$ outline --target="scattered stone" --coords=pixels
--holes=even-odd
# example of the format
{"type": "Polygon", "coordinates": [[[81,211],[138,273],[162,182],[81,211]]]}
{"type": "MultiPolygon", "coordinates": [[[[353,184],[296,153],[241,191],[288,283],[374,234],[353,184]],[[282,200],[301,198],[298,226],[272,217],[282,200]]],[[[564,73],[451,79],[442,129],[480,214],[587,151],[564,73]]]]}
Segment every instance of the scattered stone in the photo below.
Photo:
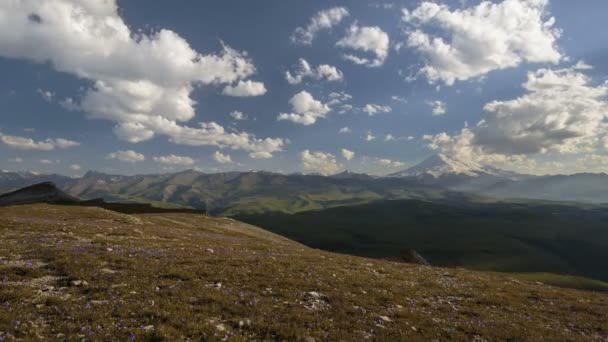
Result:
{"type": "Polygon", "coordinates": [[[384,322],[392,322],[392,321],[389,317],[385,316],[379,316],[378,318],[384,322]]]}
{"type": "Polygon", "coordinates": [[[224,332],[226,329],[224,325],[225,324],[218,324],[217,326],[216,324],[216,329],[221,332],[224,332]]]}
{"type": "Polygon", "coordinates": [[[303,301],[300,302],[304,307],[311,311],[316,311],[325,310],[330,307],[330,302],[329,297],[321,293],[314,291],[304,293],[303,297],[303,301]]]}
{"type": "Polygon", "coordinates": [[[112,252],[113,250],[113,249],[108,247],[108,248],[105,249],[109,252],[112,252]]]}
{"type": "Polygon", "coordinates": [[[310,336],[306,336],[308,337],[305,337],[303,341],[306,342],[316,342],[316,339],[310,336]]]}
{"type": "Polygon", "coordinates": [[[146,332],[153,332],[155,329],[154,325],[149,325],[144,327],[143,326],[143,330],[146,332]]]}
{"type": "Polygon", "coordinates": [[[239,326],[239,328],[247,327],[251,326],[251,321],[250,319],[246,319],[244,320],[240,320],[238,324],[239,326]]]}
{"type": "Polygon", "coordinates": [[[107,268],[103,268],[99,271],[102,273],[107,274],[115,274],[116,272],[117,271],[107,268]]]}
{"type": "Polygon", "coordinates": [[[84,287],[88,286],[88,283],[86,281],[82,280],[73,280],[72,282],[71,280],[71,285],[77,287],[84,287]]]}
{"type": "Polygon", "coordinates": [[[211,248],[207,248],[206,251],[207,252],[211,254],[214,254],[214,250],[211,248]]]}

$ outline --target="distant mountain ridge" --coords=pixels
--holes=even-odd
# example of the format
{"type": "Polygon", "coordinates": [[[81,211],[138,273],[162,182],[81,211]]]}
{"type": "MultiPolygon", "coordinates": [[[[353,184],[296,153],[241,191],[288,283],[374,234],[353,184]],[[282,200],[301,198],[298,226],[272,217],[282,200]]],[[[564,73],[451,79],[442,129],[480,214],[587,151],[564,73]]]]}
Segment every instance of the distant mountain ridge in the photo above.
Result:
{"type": "Polygon", "coordinates": [[[210,174],[194,170],[186,170],[174,173],[131,175],[133,176],[114,175],[90,171],[78,179],[59,175],[42,175],[24,172],[0,172],[0,193],[11,191],[40,182],[50,181],[69,194],[83,199],[102,198],[109,201],[122,202],[149,203],[159,207],[186,207],[204,209],[217,213],[280,211],[293,212],[328,208],[337,206],[367,203],[375,200],[412,198],[432,201],[468,198],[501,199],[525,199],[598,203],[608,203],[608,174],[581,174],[557,176],[532,176],[499,169],[491,166],[462,161],[442,154],[438,154],[428,158],[414,167],[382,177],[346,171],[330,176],[294,174],[287,175],[263,171],[251,172],[230,172],[210,174]]]}

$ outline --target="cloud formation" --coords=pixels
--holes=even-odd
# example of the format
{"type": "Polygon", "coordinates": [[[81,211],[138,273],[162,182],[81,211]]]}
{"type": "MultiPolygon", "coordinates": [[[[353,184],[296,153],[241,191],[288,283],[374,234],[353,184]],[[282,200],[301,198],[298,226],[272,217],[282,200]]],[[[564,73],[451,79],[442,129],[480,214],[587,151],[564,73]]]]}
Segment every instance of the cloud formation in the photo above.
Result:
{"type": "Polygon", "coordinates": [[[193,158],[185,156],[180,156],[172,154],[169,154],[171,155],[153,157],[153,160],[159,163],[167,165],[192,166],[195,162],[193,158]]]}
{"type": "Polygon", "coordinates": [[[334,26],[338,25],[341,21],[349,15],[348,10],[344,7],[333,7],[316,13],[310,20],[309,24],[305,27],[297,27],[291,37],[292,42],[304,45],[311,45],[317,34],[323,30],[330,29],[334,26]]]}
{"type": "Polygon", "coordinates": [[[392,111],[392,109],[390,106],[386,105],[370,104],[366,104],[362,109],[362,111],[366,113],[370,116],[381,113],[388,113],[392,111]]]}
{"type": "Polygon", "coordinates": [[[125,162],[129,162],[133,163],[135,162],[144,161],[145,160],[145,156],[143,154],[136,152],[132,150],[121,150],[114,152],[110,153],[105,157],[108,159],[112,159],[119,160],[125,162]]]}
{"type": "Polygon", "coordinates": [[[236,85],[228,85],[223,89],[222,94],[229,96],[238,97],[248,97],[259,96],[264,95],[267,91],[264,84],[260,82],[256,82],[249,80],[245,81],[239,80],[236,85]]]}
{"type": "Polygon", "coordinates": [[[320,118],[324,118],[331,110],[329,106],[317,100],[309,93],[305,91],[301,91],[292,97],[289,102],[292,107],[293,113],[280,113],[277,120],[285,120],[304,125],[312,125],[320,118]]]}
{"type": "Polygon", "coordinates": [[[363,57],[351,54],[345,54],[344,58],[356,64],[364,65],[370,67],[378,67],[384,64],[384,62],[388,55],[390,40],[388,34],[380,28],[376,26],[371,27],[361,26],[354,22],[348,29],[345,37],[344,37],[335,44],[339,47],[357,50],[373,55],[373,58],[363,57]]]}
{"type": "Polygon", "coordinates": [[[304,170],[308,172],[317,173],[324,175],[329,175],[334,174],[339,171],[341,166],[337,163],[335,156],[331,154],[318,151],[309,151],[308,149],[300,152],[300,157],[302,164],[304,170]]]}
{"type": "Polygon", "coordinates": [[[307,78],[315,80],[325,80],[330,82],[334,82],[343,80],[343,73],[335,67],[327,64],[323,64],[313,67],[304,59],[300,58],[298,62],[298,67],[294,72],[288,71],[285,73],[285,77],[288,83],[292,85],[296,85],[302,83],[307,78]]]}
{"type": "Polygon", "coordinates": [[[9,135],[4,134],[0,132],[0,142],[10,147],[19,149],[28,150],[49,151],[57,149],[66,149],[80,145],[80,143],[72,140],[61,138],[50,138],[40,141],[32,140],[34,139],[19,136],[9,135]]]}
{"type": "Polygon", "coordinates": [[[355,156],[355,152],[352,151],[347,149],[342,149],[341,152],[342,155],[344,159],[345,159],[348,161],[352,160],[355,156]]]}
{"type": "Polygon", "coordinates": [[[556,44],[561,32],[555,26],[555,19],[548,16],[547,7],[549,0],[505,0],[498,3],[483,1],[476,6],[451,10],[447,5],[425,1],[412,11],[403,9],[403,19],[410,27],[407,32],[407,45],[422,55],[425,63],[419,73],[427,78],[430,83],[442,82],[450,86],[456,81],[480,77],[491,71],[515,67],[523,62],[540,63],[558,63],[563,57],[556,44]]]}
{"type": "Polygon", "coordinates": [[[222,164],[232,163],[232,160],[230,155],[222,153],[223,152],[217,151],[216,151],[213,156],[214,160],[219,163],[222,164]]]}
{"type": "Polygon", "coordinates": [[[150,139],[157,134],[168,136],[170,141],[177,143],[187,142],[191,145],[222,146],[256,152],[267,147],[266,153],[281,151],[282,139],[261,140],[246,132],[229,134],[217,129],[208,130],[208,124],[216,128],[217,124],[203,123],[201,128],[181,125],[195,117],[195,101],[190,97],[194,87],[202,85],[227,85],[226,93],[239,96],[262,93],[263,84],[244,80],[255,73],[256,68],[246,54],[224,45],[222,51],[216,54],[202,54],[194,50],[186,40],[171,30],[163,29],[147,34],[132,31],[119,15],[116,1],[66,0],[49,0],[45,1],[26,0],[15,2],[0,2],[0,56],[50,64],[55,69],[90,81],[91,85],[79,99],[68,98],[62,101],[66,108],[86,112],[90,118],[109,120],[116,123],[115,132],[117,136],[130,142],[139,142],[150,139]]]}
{"type": "Polygon", "coordinates": [[[541,154],[549,154],[562,155],[580,153],[594,154],[598,151],[605,151],[608,146],[608,83],[596,85],[583,71],[589,67],[580,63],[569,68],[561,69],[541,69],[528,73],[527,81],[522,85],[526,92],[521,96],[511,100],[490,102],[484,106],[485,117],[473,127],[465,127],[459,134],[451,135],[444,133],[425,136],[431,147],[462,159],[483,162],[496,162],[519,161],[541,154]]]}

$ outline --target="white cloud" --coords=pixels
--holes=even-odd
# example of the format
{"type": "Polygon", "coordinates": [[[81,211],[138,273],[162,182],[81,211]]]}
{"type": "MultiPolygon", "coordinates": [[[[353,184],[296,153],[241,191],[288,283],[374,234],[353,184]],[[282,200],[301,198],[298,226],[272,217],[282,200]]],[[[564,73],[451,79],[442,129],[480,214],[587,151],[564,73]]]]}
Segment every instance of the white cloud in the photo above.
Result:
{"type": "Polygon", "coordinates": [[[466,160],[498,163],[515,162],[526,162],[537,155],[595,154],[599,151],[605,151],[608,140],[608,83],[594,85],[591,79],[577,66],[560,70],[542,69],[529,73],[527,81],[523,84],[526,94],[512,100],[490,102],[484,106],[486,116],[473,127],[465,127],[459,134],[451,136],[445,133],[424,136],[430,143],[430,147],[466,160]]]}
{"type": "Polygon", "coordinates": [[[366,113],[371,116],[372,116],[379,113],[387,113],[392,111],[392,109],[390,106],[386,105],[370,104],[366,104],[362,109],[362,111],[366,113]]]}
{"type": "Polygon", "coordinates": [[[221,153],[220,151],[216,151],[213,156],[214,160],[219,163],[222,164],[232,163],[233,162],[230,155],[221,153]]]}
{"type": "Polygon", "coordinates": [[[163,29],[148,34],[132,31],[119,15],[116,0],[108,0],[99,2],[76,0],[54,0],[38,1],[28,0],[16,2],[0,2],[0,56],[28,60],[40,63],[47,63],[60,72],[65,72],[90,81],[91,85],[79,99],[67,98],[61,102],[68,109],[85,111],[90,118],[109,120],[116,123],[115,133],[121,138],[131,142],[147,141],[157,134],[168,136],[170,141],[180,144],[222,146],[256,152],[269,147],[274,149],[264,151],[269,153],[280,151],[283,144],[282,139],[276,139],[270,144],[267,139],[259,139],[248,133],[227,133],[217,128],[217,123],[203,123],[201,128],[181,125],[195,117],[195,102],[190,96],[196,86],[237,84],[226,91],[236,94],[253,94],[261,92],[262,85],[255,82],[240,82],[256,73],[256,68],[246,54],[225,46],[219,54],[202,54],[194,50],[186,40],[171,30],[163,29]]]}
{"type": "Polygon", "coordinates": [[[9,159],[10,162],[18,163],[22,163],[23,161],[23,159],[19,157],[15,157],[17,158],[9,159]]]}
{"type": "Polygon", "coordinates": [[[447,107],[446,103],[442,101],[437,100],[435,101],[431,101],[426,103],[432,108],[432,114],[435,116],[445,115],[447,112],[447,107]]]}
{"type": "Polygon", "coordinates": [[[352,133],[352,129],[348,127],[342,127],[339,131],[339,133],[352,133]]]}
{"type": "Polygon", "coordinates": [[[391,159],[382,159],[378,158],[380,159],[376,159],[376,163],[381,166],[391,168],[399,168],[404,166],[405,165],[403,162],[390,160],[391,159]]]}
{"type": "Polygon", "coordinates": [[[267,159],[272,158],[272,154],[264,151],[259,151],[261,152],[252,152],[249,154],[250,158],[255,159],[267,159]]]}
{"type": "Polygon", "coordinates": [[[45,101],[50,102],[52,101],[55,95],[52,91],[40,89],[37,89],[37,91],[40,95],[45,101]]]}
{"type": "Polygon", "coordinates": [[[247,119],[247,115],[245,113],[238,111],[233,111],[229,114],[233,119],[238,120],[245,120],[247,119]]]}
{"type": "Polygon", "coordinates": [[[298,69],[292,72],[288,71],[285,73],[285,77],[288,83],[292,85],[300,84],[306,78],[310,78],[316,80],[324,80],[332,82],[339,81],[343,80],[343,73],[335,67],[330,65],[325,64],[319,65],[315,68],[316,67],[311,67],[309,63],[304,59],[300,58],[298,62],[298,69]]]}
{"type": "Polygon", "coordinates": [[[52,160],[46,159],[42,159],[41,158],[40,163],[45,164],[52,164],[53,162],[52,160]]]}
{"type": "Polygon", "coordinates": [[[379,67],[383,64],[388,55],[389,46],[390,42],[388,34],[378,27],[377,26],[371,27],[359,26],[355,22],[347,31],[347,35],[337,42],[336,45],[343,48],[347,48],[356,50],[360,50],[364,52],[373,54],[374,58],[369,58],[361,57],[350,54],[344,55],[344,58],[356,64],[361,64],[370,67],[379,67]]]}
{"type": "Polygon", "coordinates": [[[180,156],[172,154],[169,155],[165,156],[163,156],[153,157],[153,160],[162,164],[170,165],[189,166],[193,165],[196,161],[192,158],[187,156],[180,156]]]}
{"type": "Polygon", "coordinates": [[[394,141],[396,139],[392,134],[388,134],[386,135],[384,140],[387,142],[390,141],[394,141]]]}
{"type": "Polygon", "coordinates": [[[560,35],[559,29],[554,28],[555,18],[548,18],[547,4],[549,0],[505,0],[499,3],[484,1],[473,7],[451,10],[447,5],[430,2],[422,2],[414,11],[403,10],[403,20],[413,26],[407,33],[407,45],[420,53],[425,60],[425,66],[419,71],[432,83],[440,82],[450,85],[459,80],[466,80],[484,75],[490,71],[516,67],[523,62],[542,63],[558,63],[563,57],[558,48],[556,42],[560,35]]]}
{"type": "Polygon", "coordinates": [[[236,85],[228,85],[223,89],[222,94],[235,97],[248,97],[259,96],[264,95],[267,91],[263,83],[259,82],[255,82],[250,80],[244,81],[240,79],[236,85]]]}
{"type": "Polygon", "coordinates": [[[49,138],[42,141],[36,141],[30,138],[20,137],[21,136],[6,135],[0,132],[0,142],[1,142],[10,147],[20,149],[29,150],[50,151],[56,149],[65,149],[81,145],[78,142],[62,138],[57,138],[53,139],[49,138]]]}
{"type": "Polygon", "coordinates": [[[80,165],[76,164],[71,164],[70,167],[71,170],[78,171],[82,169],[80,165]]]}
{"type": "Polygon", "coordinates": [[[318,173],[323,175],[327,175],[334,174],[340,169],[340,165],[337,162],[335,156],[329,153],[324,153],[324,152],[304,150],[300,154],[302,164],[305,171],[310,172],[318,173]]]}
{"type": "Polygon", "coordinates": [[[285,120],[304,125],[312,125],[320,118],[324,118],[330,110],[329,106],[317,100],[309,93],[305,91],[301,91],[292,97],[289,102],[293,108],[293,113],[280,113],[277,120],[285,120]]]}
{"type": "Polygon", "coordinates": [[[347,9],[343,7],[336,7],[321,11],[320,11],[310,19],[309,24],[305,27],[297,27],[291,37],[292,42],[307,45],[311,45],[319,31],[330,29],[334,26],[338,25],[345,17],[349,16],[349,13],[347,9]]]}
{"type": "Polygon", "coordinates": [[[396,96],[392,96],[391,99],[396,102],[399,102],[404,103],[404,104],[408,102],[404,97],[398,96],[394,95],[396,96]]]}
{"type": "Polygon", "coordinates": [[[368,142],[370,142],[376,139],[376,136],[373,135],[372,132],[368,132],[365,137],[365,140],[368,142]]]}
{"type": "Polygon", "coordinates": [[[143,161],[145,160],[145,156],[143,154],[136,152],[132,150],[118,150],[120,151],[113,152],[108,154],[106,158],[109,159],[114,159],[126,162],[130,162],[134,163],[135,162],[143,161]]]}
{"type": "Polygon", "coordinates": [[[341,151],[343,158],[347,160],[348,161],[352,160],[355,156],[355,152],[352,151],[347,149],[342,149],[341,151]]]}

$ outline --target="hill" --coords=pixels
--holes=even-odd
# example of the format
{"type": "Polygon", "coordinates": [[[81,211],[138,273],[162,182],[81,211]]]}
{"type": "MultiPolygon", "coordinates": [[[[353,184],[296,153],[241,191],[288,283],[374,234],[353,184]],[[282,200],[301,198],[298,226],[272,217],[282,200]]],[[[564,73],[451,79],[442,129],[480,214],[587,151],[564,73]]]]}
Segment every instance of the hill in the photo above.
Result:
{"type": "Polygon", "coordinates": [[[72,206],[24,205],[0,208],[0,280],[0,340],[64,339],[173,341],[178,340],[278,340],[301,341],[341,340],[416,341],[447,340],[455,341],[496,340],[602,341],[608,338],[608,295],[563,289],[498,275],[455,269],[447,269],[363,258],[315,250],[252,226],[229,219],[187,214],[152,214],[126,215],[98,208],[72,206]]]}
{"type": "Polygon", "coordinates": [[[412,249],[417,251],[433,265],[457,266],[481,270],[520,273],[549,273],[580,276],[608,281],[608,271],[604,265],[608,257],[608,209],[597,207],[586,207],[548,203],[509,203],[431,202],[416,200],[373,201],[373,203],[292,214],[278,213],[268,213],[253,215],[237,215],[235,218],[270,230],[316,248],[364,256],[397,259],[403,249],[412,249]]]}

